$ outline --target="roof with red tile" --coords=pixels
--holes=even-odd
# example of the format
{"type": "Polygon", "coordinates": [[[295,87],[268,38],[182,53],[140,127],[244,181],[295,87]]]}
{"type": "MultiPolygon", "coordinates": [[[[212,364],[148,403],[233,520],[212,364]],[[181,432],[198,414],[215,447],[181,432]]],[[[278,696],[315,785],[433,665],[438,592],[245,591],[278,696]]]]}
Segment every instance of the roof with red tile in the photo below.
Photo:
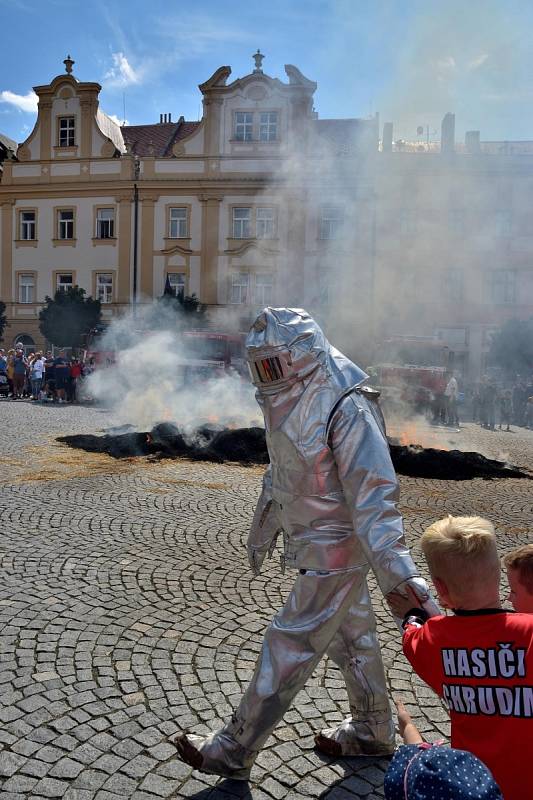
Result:
{"type": "Polygon", "coordinates": [[[189,136],[202,123],[186,121],[181,117],[177,122],[130,126],[122,126],[121,129],[125,144],[134,155],[162,157],[172,155],[172,147],[174,143],[189,136]]]}

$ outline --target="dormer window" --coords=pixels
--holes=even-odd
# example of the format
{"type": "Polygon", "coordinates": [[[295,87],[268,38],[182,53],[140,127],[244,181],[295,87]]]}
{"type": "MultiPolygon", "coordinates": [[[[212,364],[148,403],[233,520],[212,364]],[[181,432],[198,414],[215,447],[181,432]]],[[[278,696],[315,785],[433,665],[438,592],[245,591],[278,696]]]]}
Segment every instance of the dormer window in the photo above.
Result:
{"type": "Polygon", "coordinates": [[[237,141],[252,141],[253,137],[253,112],[235,112],[235,127],[234,136],[237,141]]]}
{"type": "Polygon", "coordinates": [[[59,147],[75,147],[75,117],[59,117],[59,147]]]}

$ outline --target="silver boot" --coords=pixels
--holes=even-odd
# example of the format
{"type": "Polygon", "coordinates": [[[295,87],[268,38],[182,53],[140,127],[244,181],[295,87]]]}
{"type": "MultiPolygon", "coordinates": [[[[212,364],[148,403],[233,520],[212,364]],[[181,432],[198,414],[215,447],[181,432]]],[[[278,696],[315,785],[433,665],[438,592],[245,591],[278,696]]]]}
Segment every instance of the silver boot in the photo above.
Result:
{"type": "Polygon", "coordinates": [[[395,749],[395,728],[389,712],[372,715],[367,719],[349,717],[337,727],[323,730],[315,736],[315,744],[318,749],[331,757],[372,756],[376,757],[391,755],[395,749]]]}
{"type": "Polygon", "coordinates": [[[205,773],[213,774],[230,779],[248,781],[257,753],[246,749],[225,732],[221,731],[205,737],[187,733],[183,733],[176,737],[175,742],[180,759],[195,769],[205,773]]]}

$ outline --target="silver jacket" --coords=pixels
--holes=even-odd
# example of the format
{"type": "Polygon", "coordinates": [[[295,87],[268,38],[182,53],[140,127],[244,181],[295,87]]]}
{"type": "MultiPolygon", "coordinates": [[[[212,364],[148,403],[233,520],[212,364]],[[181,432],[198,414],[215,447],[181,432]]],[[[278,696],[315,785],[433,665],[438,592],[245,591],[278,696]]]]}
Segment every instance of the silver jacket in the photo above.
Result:
{"type": "Polygon", "coordinates": [[[342,571],[370,564],[385,595],[418,573],[404,540],[402,519],[397,509],[399,490],[386,439],[384,422],[377,400],[378,394],[363,385],[368,376],[330,344],[317,324],[304,310],[265,308],[247,337],[247,356],[259,403],[264,413],[267,444],[271,463],[266,472],[248,541],[248,551],[252,567],[257,572],[266,554],[273,549],[278,531],[283,530],[285,564],[307,571],[342,571]]]}

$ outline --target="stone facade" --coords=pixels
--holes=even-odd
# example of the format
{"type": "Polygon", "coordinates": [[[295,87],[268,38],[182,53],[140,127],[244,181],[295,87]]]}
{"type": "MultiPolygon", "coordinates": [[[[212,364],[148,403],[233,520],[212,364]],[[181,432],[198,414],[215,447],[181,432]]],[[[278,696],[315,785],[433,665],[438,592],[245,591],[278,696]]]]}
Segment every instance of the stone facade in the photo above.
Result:
{"type": "Polygon", "coordinates": [[[38,119],[28,139],[4,162],[0,186],[0,297],[7,305],[9,325],[3,342],[24,339],[42,346],[37,315],[46,295],[73,284],[102,299],[104,320],[129,309],[135,297],[141,305],[162,294],[168,277],[175,290],[195,294],[212,308],[232,308],[231,326],[243,330],[257,309],[265,304],[305,306],[318,316],[341,346],[364,363],[377,359],[383,339],[415,336],[452,349],[458,366],[473,377],[482,370],[491,332],[507,318],[533,314],[533,244],[528,219],[533,181],[533,157],[519,149],[433,152],[379,145],[379,119],[319,119],[312,105],[316,86],[293,66],[286,65],[287,83],[264,74],[259,52],[252,73],[229,83],[231,68],[222,66],[201,87],[204,117],[197,123],[161,115],[159,123],[121,127],[99,109],[100,84],[79,82],[72,73],[73,60],[66,58],[66,72],[35,90],[39,98],[38,119]]]}

